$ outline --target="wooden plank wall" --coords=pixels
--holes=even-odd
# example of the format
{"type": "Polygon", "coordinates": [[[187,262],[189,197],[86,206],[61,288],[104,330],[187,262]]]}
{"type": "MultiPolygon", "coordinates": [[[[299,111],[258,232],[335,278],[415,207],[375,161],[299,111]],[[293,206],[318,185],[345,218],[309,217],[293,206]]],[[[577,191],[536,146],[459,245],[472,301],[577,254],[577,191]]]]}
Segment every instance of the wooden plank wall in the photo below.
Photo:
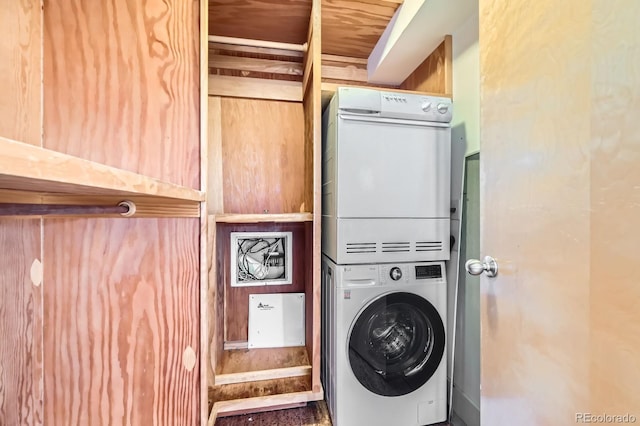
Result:
{"type": "Polygon", "coordinates": [[[42,130],[41,119],[41,96],[42,92],[41,75],[42,13],[40,0],[0,0],[0,26],[3,30],[3,39],[0,45],[0,87],[2,95],[0,99],[0,136],[27,143],[40,146],[42,130]]]}
{"type": "Polygon", "coordinates": [[[40,219],[0,219],[0,272],[0,425],[43,425],[42,394],[42,276],[41,269],[40,219]]]}
{"type": "MultiPolygon", "coordinates": [[[[0,341],[0,425],[27,425],[34,426],[43,424],[42,365],[42,292],[41,235],[39,219],[4,219],[0,220],[0,341]]],[[[42,140],[41,85],[41,65],[42,13],[39,0],[0,0],[0,27],[4,29],[3,39],[0,45],[0,90],[0,136],[39,146],[42,140]]]]}
{"type": "Polygon", "coordinates": [[[242,1],[216,0],[209,0],[209,10],[210,34],[221,36],[234,37],[263,40],[266,35],[271,41],[300,44],[304,43],[306,32],[306,23],[311,7],[311,0],[246,0],[242,1]]]}
{"type": "Polygon", "coordinates": [[[44,341],[45,422],[52,425],[125,424],[164,424],[192,426],[199,422],[199,373],[196,356],[199,352],[199,260],[199,219],[59,219],[45,221],[44,256],[46,264],[44,293],[45,309],[44,327],[47,331],[44,341]]]}
{"type": "Polygon", "coordinates": [[[299,176],[303,176],[304,160],[304,126],[302,104],[297,102],[289,102],[249,99],[221,98],[221,131],[223,179],[223,204],[225,213],[299,213],[303,202],[304,181],[299,176]]]}
{"type": "Polygon", "coordinates": [[[44,5],[44,147],[139,173],[192,188],[199,188],[200,147],[199,141],[199,5],[197,1],[158,1],[116,0],[105,2],[86,0],[48,0],[44,5]]]}
{"type": "Polygon", "coordinates": [[[453,96],[452,65],[452,36],[447,35],[441,44],[423,62],[400,86],[400,89],[424,92],[449,96],[453,96]]]}

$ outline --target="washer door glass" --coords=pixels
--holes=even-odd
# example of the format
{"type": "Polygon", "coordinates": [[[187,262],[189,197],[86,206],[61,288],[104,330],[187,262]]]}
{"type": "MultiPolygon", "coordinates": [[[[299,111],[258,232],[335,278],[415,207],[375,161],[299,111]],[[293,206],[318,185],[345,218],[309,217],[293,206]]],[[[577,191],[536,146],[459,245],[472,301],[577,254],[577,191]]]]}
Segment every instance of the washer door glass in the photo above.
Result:
{"type": "Polygon", "coordinates": [[[443,322],[434,306],[422,297],[411,293],[399,292],[383,296],[371,303],[357,318],[349,338],[349,359],[352,370],[359,382],[370,391],[383,396],[399,396],[407,394],[419,388],[430,379],[438,367],[443,356],[445,345],[445,332],[443,322]]]}

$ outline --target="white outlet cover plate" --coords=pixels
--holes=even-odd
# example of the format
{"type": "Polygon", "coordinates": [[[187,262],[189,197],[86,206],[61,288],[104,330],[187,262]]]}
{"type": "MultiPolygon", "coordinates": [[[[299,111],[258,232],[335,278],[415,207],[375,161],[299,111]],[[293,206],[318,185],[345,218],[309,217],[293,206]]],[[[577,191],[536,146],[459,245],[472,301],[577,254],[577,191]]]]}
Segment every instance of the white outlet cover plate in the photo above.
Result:
{"type": "Polygon", "coordinates": [[[266,348],[300,346],[305,346],[305,293],[275,293],[273,294],[249,294],[248,348],[266,348]]]}

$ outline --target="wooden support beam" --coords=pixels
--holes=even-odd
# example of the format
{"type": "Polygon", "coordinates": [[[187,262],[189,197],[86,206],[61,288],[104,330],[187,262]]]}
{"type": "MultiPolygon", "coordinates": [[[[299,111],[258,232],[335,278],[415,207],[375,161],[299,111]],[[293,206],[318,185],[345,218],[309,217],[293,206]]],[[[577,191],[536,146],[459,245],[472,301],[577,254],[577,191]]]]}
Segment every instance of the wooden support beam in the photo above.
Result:
{"type": "MultiPolygon", "coordinates": [[[[108,195],[88,195],[64,194],[0,189],[0,199],[7,203],[13,203],[39,205],[44,205],[48,204],[74,206],[103,205],[115,205],[125,200],[131,200],[135,205],[135,212],[130,216],[136,218],[165,217],[200,217],[200,202],[180,200],[160,197],[133,195],[126,196],[108,195]]],[[[92,213],[92,217],[108,217],[113,218],[122,217],[119,213],[105,213],[96,215],[92,213]]],[[[70,214],[60,212],[54,217],[64,217],[70,214]]],[[[35,211],[32,215],[38,215],[35,211]]]]}
{"type": "Polygon", "coordinates": [[[307,43],[301,45],[288,43],[275,42],[260,40],[249,39],[230,37],[210,35],[208,39],[210,42],[227,44],[260,47],[304,52],[307,48],[307,43]]]}
{"type": "Polygon", "coordinates": [[[365,68],[367,64],[367,59],[361,58],[343,56],[326,54],[322,54],[321,58],[323,62],[330,62],[345,63],[357,65],[364,65],[365,68]]]}
{"type": "Polygon", "coordinates": [[[236,56],[220,55],[209,55],[209,67],[214,68],[247,71],[300,76],[303,74],[302,64],[297,62],[283,61],[279,60],[263,59],[236,56]]]}
{"type": "Polygon", "coordinates": [[[208,48],[209,52],[214,51],[218,51],[237,52],[285,57],[300,58],[304,57],[305,52],[299,51],[254,46],[247,46],[208,42],[208,48]]]}
{"type": "Polygon", "coordinates": [[[358,68],[352,65],[344,66],[338,66],[324,65],[323,63],[322,67],[322,77],[333,80],[341,80],[357,82],[367,82],[367,72],[366,68],[358,68]]]}
{"type": "Polygon", "coordinates": [[[278,100],[300,102],[302,101],[302,82],[237,77],[216,75],[209,75],[209,96],[216,96],[278,100]]]}

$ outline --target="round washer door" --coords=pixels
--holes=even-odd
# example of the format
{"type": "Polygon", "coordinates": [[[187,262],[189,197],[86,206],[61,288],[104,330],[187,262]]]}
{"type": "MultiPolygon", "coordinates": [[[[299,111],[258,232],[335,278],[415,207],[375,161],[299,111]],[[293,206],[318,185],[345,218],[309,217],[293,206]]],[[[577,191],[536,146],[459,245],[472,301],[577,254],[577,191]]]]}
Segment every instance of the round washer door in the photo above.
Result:
{"type": "Polygon", "coordinates": [[[421,387],[432,377],[439,365],[444,353],[445,345],[445,331],[443,322],[435,307],[427,300],[415,294],[404,292],[398,292],[381,296],[364,309],[357,318],[349,336],[348,349],[351,368],[359,382],[373,393],[384,396],[398,396],[405,395],[421,387]]]}

